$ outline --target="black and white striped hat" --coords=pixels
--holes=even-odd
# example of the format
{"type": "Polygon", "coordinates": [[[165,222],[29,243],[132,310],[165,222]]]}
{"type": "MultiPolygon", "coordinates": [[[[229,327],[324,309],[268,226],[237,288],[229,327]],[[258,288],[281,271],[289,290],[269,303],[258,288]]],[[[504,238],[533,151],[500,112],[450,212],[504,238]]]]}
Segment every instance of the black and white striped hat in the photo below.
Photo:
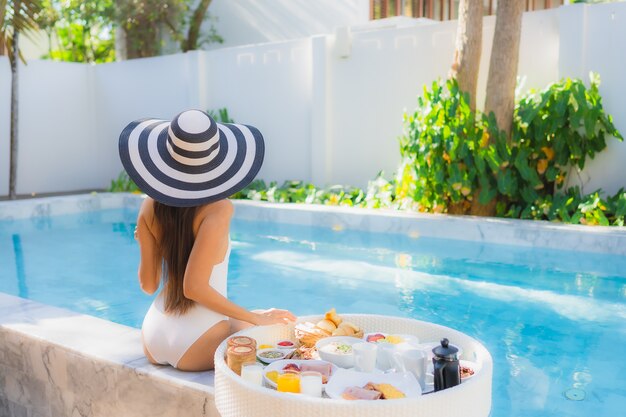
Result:
{"type": "Polygon", "coordinates": [[[206,112],[199,110],[188,110],[177,115],[171,122],[157,119],[143,119],[132,122],[122,131],[119,141],[119,152],[122,163],[129,176],[140,189],[155,200],[167,205],[179,207],[187,207],[200,205],[226,198],[241,190],[253,180],[262,165],[264,154],[264,140],[259,130],[251,126],[236,124],[218,124],[206,112]]]}

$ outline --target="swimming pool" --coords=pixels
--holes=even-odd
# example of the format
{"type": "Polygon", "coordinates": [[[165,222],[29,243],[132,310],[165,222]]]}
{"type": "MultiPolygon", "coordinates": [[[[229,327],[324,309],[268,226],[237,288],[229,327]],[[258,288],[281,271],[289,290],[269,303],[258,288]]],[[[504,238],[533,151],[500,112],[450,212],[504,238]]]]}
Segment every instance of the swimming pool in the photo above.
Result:
{"type": "MultiPolygon", "coordinates": [[[[557,416],[620,415],[626,404],[626,389],[623,385],[626,365],[622,359],[626,351],[626,259],[622,256],[493,245],[392,234],[380,234],[235,219],[231,233],[233,244],[229,282],[229,296],[249,309],[272,306],[288,308],[299,314],[315,314],[333,306],[341,312],[368,312],[418,318],[459,329],[485,343],[494,358],[493,416],[557,416]]],[[[152,299],[139,291],[136,275],[138,249],[132,236],[137,210],[115,209],[0,223],[0,291],[138,327],[152,299]]]]}

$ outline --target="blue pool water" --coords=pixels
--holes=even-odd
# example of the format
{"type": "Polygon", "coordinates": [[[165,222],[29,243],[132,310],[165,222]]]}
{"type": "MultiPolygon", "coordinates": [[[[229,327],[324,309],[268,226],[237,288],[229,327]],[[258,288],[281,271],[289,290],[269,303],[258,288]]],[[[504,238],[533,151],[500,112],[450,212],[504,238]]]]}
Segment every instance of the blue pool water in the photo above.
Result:
{"type": "MultiPolygon", "coordinates": [[[[404,235],[376,234],[234,220],[231,232],[233,249],[230,260],[229,297],[248,308],[282,307],[301,315],[319,313],[333,306],[341,312],[363,312],[406,316],[457,328],[483,342],[494,357],[493,417],[522,416],[625,416],[626,396],[626,257],[472,243],[439,239],[412,238],[404,235]],[[582,402],[567,399],[566,392],[584,395],[582,402]]],[[[121,209],[43,219],[0,222],[0,291],[138,327],[152,299],[140,292],[136,274],[139,252],[132,235],[137,214],[136,210],[121,209]]]]}

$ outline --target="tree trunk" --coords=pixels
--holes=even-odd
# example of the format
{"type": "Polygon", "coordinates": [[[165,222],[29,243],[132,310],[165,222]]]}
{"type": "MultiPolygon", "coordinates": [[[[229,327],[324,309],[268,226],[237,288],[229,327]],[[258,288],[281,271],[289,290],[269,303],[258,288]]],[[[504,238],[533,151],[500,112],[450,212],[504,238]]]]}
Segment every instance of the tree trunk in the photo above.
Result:
{"type": "MultiPolygon", "coordinates": [[[[485,110],[486,115],[494,111],[498,128],[504,132],[509,140],[513,121],[513,115],[515,103],[515,91],[517,75],[522,19],[524,8],[524,2],[517,0],[499,0],[496,15],[495,33],[493,43],[487,84],[485,110]]],[[[478,202],[478,193],[475,193],[470,214],[485,216],[494,216],[496,211],[497,199],[493,199],[489,204],[483,205],[478,202]]]]}
{"type": "Polygon", "coordinates": [[[499,0],[497,10],[495,32],[489,70],[486,94],[485,114],[494,111],[499,129],[504,131],[510,138],[515,102],[515,91],[518,66],[522,19],[524,8],[524,2],[517,0],[499,0]]]}
{"type": "MultiPolygon", "coordinates": [[[[457,79],[460,91],[468,93],[470,98],[470,107],[474,112],[476,109],[476,102],[478,75],[480,66],[480,60],[482,52],[482,44],[483,0],[460,0],[459,5],[457,30],[454,59],[449,76],[457,79]]],[[[467,204],[461,201],[457,203],[450,203],[448,206],[448,214],[467,214],[467,204]]]]}
{"type": "Polygon", "coordinates": [[[470,97],[470,106],[472,110],[476,110],[476,96],[477,84],[482,48],[483,0],[460,0],[454,61],[449,75],[457,79],[461,91],[469,93],[470,97]]]}
{"type": "Polygon", "coordinates": [[[192,50],[198,49],[198,40],[200,32],[201,27],[203,22],[208,8],[212,1],[213,0],[201,0],[194,12],[190,23],[187,38],[183,42],[181,49],[185,52],[192,50]]]}
{"type": "MultiPolygon", "coordinates": [[[[13,28],[12,51],[12,57],[10,63],[12,77],[11,88],[11,99],[10,110],[11,114],[10,127],[10,160],[9,183],[9,199],[16,199],[16,181],[18,148],[17,150],[18,140],[18,75],[19,53],[19,31],[14,24],[13,28]]],[[[18,14],[21,6],[20,1],[15,1],[14,5],[16,13],[18,14]]]]}

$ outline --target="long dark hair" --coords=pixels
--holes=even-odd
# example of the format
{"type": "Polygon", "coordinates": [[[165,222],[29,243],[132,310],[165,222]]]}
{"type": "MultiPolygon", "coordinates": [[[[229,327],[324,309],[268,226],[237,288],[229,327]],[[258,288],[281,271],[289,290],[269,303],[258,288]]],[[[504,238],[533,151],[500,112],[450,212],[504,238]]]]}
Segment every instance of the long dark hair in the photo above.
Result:
{"type": "Polygon", "coordinates": [[[184,276],[189,257],[195,240],[193,228],[193,224],[196,212],[196,207],[173,207],[154,201],[154,215],[160,229],[159,249],[163,259],[162,274],[165,280],[164,289],[164,304],[165,312],[183,314],[188,311],[194,302],[184,296],[183,285],[184,276]]]}

